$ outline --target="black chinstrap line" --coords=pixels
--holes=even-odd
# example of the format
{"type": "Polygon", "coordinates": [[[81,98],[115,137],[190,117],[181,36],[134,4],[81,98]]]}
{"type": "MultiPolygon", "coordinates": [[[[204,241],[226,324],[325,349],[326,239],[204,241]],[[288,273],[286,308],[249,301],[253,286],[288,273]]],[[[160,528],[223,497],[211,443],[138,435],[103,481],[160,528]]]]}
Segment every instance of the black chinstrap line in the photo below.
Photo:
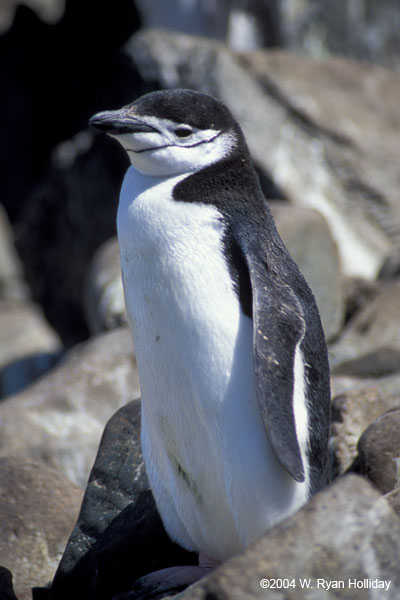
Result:
{"type": "Polygon", "coordinates": [[[170,147],[187,148],[193,148],[199,146],[203,144],[210,143],[219,137],[223,132],[219,131],[215,136],[208,140],[203,140],[191,145],[181,145],[170,143],[172,144],[168,144],[161,146],[157,146],[136,151],[132,149],[126,149],[127,152],[131,152],[137,154],[170,147]]]}

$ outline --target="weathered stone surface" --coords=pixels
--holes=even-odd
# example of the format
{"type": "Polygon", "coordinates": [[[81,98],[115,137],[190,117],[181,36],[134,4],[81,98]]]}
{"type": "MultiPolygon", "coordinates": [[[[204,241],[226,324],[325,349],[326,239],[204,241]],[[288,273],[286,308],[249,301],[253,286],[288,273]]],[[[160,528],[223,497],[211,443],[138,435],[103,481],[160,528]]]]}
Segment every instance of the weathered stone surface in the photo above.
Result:
{"type": "MultiPolygon", "coordinates": [[[[55,23],[60,19],[64,11],[65,5],[65,0],[27,0],[23,3],[31,7],[33,11],[35,11],[40,19],[48,23],[55,23]]],[[[0,7],[0,34],[8,29],[14,18],[14,14],[17,7],[20,3],[19,0],[2,0],[0,7]]]]}
{"type": "Polygon", "coordinates": [[[397,244],[400,228],[400,214],[396,199],[399,186],[399,173],[392,159],[396,152],[399,136],[400,110],[398,100],[400,85],[396,77],[384,69],[351,63],[337,59],[318,62],[281,52],[260,52],[237,56],[216,42],[156,30],[141,32],[132,37],[125,49],[145,80],[159,83],[161,87],[188,87],[213,94],[226,103],[242,126],[254,160],[273,180],[295,204],[314,208],[324,214],[337,241],[345,273],[373,279],[393,244],[397,244]]]}
{"type": "Polygon", "coordinates": [[[400,406],[400,396],[387,393],[376,384],[375,386],[346,392],[333,398],[332,403],[332,409],[331,442],[334,455],[334,474],[342,474],[351,466],[357,455],[357,445],[360,437],[370,424],[381,415],[393,407],[400,406]]]}
{"type": "Polygon", "coordinates": [[[139,384],[130,332],[121,328],[94,338],[70,351],[53,371],[23,392],[0,405],[0,456],[13,455],[35,458],[59,469],[69,478],[80,486],[85,486],[89,472],[94,460],[104,425],[113,413],[130,399],[139,395],[139,384]]]}
{"type": "Polygon", "coordinates": [[[387,287],[370,302],[358,313],[354,317],[348,325],[336,343],[330,347],[330,354],[332,373],[357,376],[379,376],[400,371],[400,281],[387,287]]]}
{"type": "Polygon", "coordinates": [[[280,20],[279,0],[270,0],[266,3],[262,0],[253,0],[249,2],[230,2],[226,0],[221,0],[217,3],[211,2],[195,2],[189,3],[184,0],[170,0],[167,5],[163,0],[154,0],[150,2],[143,0],[136,0],[144,27],[155,27],[224,40],[226,44],[238,50],[248,50],[260,47],[276,45],[281,38],[280,33],[280,20]]]}
{"type": "Polygon", "coordinates": [[[384,496],[387,501],[390,505],[396,514],[400,517],[400,487],[397,487],[396,489],[388,493],[384,496]]]}
{"type": "Polygon", "coordinates": [[[326,337],[328,341],[339,332],[343,321],[344,314],[344,303],[340,263],[336,244],[332,237],[328,226],[324,218],[316,211],[299,207],[291,206],[286,203],[279,203],[275,202],[270,205],[279,232],[286,246],[293,257],[311,288],[316,299],[326,337]]]}
{"type": "Polygon", "coordinates": [[[383,291],[383,286],[381,282],[374,280],[372,281],[359,278],[345,277],[343,281],[343,288],[345,299],[345,320],[347,324],[355,314],[361,310],[379,294],[383,291]]]}
{"type": "Polygon", "coordinates": [[[377,2],[373,0],[359,0],[355,3],[333,3],[329,0],[289,0],[279,4],[280,14],[281,34],[285,45],[299,53],[305,53],[318,57],[323,57],[329,53],[342,55],[364,61],[375,62],[398,68],[399,63],[398,59],[400,47],[400,42],[397,34],[400,15],[399,6],[397,0],[385,0],[377,2]]]}
{"type": "Polygon", "coordinates": [[[178,597],[187,600],[225,599],[236,600],[253,600],[257,598],[283,598],[287,600],[341,598],[367,599],[381,597],[390,600],[396,600],[400,593],[400,573],[398,567],[398,558],[400,550],[400,521],[387,504],[365,479],[349,475],[339,479],[330,487],[316,495],[303,509],[267,533],[257,542],[253,544],[241,555],[231,559],[209,576],[183,593],[178,597]],[[349,588],[349,580],[363,581],[364,579],[390,581],[390,588],[384,592],[366,588],[349,588]],[[260,581],[264,579],[295,580],[296,588],[271,589],[267,591],[260,586],[260,581]],[[322,586],[333,581],[343,581],[343,588],[327,590],[322,586]],[[300,586],[300,580],[310,580],[311,590],[300,586]]]}
{"type": "Polygon", "coordinates": [[[125,307],[120,265],[119,247],[117,238],[113,237],[99,247],[91,264],[86,278],[85,293],[85,312],[89,328],[92,334],[111,329],[128,323],[125,307]]]}
{"type": "Polygon", "coordinates": [[[39,307],[33,303],[11,300],[0,300],[0,397],[8,396],[21,390],[48,370],[58,359],[61,351],[61,343],[59,337],[46,321],[39,307]]]}
{"type": "Polygon", "coordinates": [[[2,93],[0,99],[0,113],[5,115],[0,142],[0,164],[5,166],[2,170],[2,200],[18,233],[18,250],[33,297],[41,304],[51,325],[57,329],[65,345],[70,347],[87,337],[82,305],[82,289],[87,266],[97,246],[115,233],[115,210],[121,178],[126,163],[123,152],[107,152],[107,159],[96,161],[96,153],[112,146],[112,140],[100,140],[88,158],[91,134],[87,131],[88,117],[105,107],[120,106],[142,92],[141,82],[121,54],[120,47],[140,24],[133,0],[118,0],[118,10],[112,11],[99,6],[98,0],[79,2],[66,0],[63,17],[53,25],[43,22],[31,8],[20,2],[12,26],[0,39],[0,71],[2,75],[2,93]]]}
{"type": "Polygon", "coordinates": [[[82,497],[82,491],[55,470],[25,458],[7,456],[0,458],[0,564],[6,567],[12,572],[16,594],[20,600],[27,600],[31,598],[31,586],[45,583],[52,578],[63,551],[66,541],[76,519],[82,497]]]}
{"type": "Polygon", "coordinates": [[[183,550],[169,540],[158,515],[152,495],[149,489],[140,448],[140,400],[135,400],[122,408],[113,416],[106,426],[95,463],[91,473],[78,521],[69,541],[48,595],[42,589],[40,598],[48,598],[52,600],[86,600],[90,598],[108,600],[118,593],[128,589],[138,577],[152,570],[178,564],[191,564],[194,559],[193,555],[183,550]]]}
{"type": "Polygon", "coordinates": [[[387,494],[400,486],[400,407],[399,409],[390,411],[376,419],[366,430],[361,437],[358,443],[358,455],[352,468],[352,470],[366,476],[382,493],[387,494]]]}

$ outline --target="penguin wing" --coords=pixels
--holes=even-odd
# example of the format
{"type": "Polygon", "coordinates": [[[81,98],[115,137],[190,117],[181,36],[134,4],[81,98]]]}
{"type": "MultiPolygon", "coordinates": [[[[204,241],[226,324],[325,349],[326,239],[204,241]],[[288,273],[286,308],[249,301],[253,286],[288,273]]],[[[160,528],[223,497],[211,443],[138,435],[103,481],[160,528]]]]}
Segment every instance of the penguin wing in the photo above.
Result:
{"type": "Polygon", "coordinates": [[[257,397],[262,417],[270,443],[279,461],[293,478],[299,482],[304,481],[305,475],[303,462],[297,437],[294,413],[295,371],[295,357],[296,349],[304,336],[305,322],[301,305],[291,287],[279,276],[270,269],[261,246],[255,253],[246,251],[246,257],[252,290],[253,336],[253,350],[257,397]]]}

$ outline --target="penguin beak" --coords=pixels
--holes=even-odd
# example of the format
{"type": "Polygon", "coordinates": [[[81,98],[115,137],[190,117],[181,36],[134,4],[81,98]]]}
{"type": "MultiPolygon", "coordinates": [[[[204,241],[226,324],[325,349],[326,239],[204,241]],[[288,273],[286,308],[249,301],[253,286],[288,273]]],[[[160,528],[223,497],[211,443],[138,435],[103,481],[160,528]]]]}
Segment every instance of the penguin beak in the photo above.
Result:
{"type": "Polygon", "coordinates": [[[89,125],[97,129],[110,135],[115,136],[132,133],[149,132],[158,132],[155,128],[147,124],[144,120],[139,117],[134,115],[131,107],[125,107],[121,109],[113,111],[104,111],[97,113],[89,119],[89,125]]]}

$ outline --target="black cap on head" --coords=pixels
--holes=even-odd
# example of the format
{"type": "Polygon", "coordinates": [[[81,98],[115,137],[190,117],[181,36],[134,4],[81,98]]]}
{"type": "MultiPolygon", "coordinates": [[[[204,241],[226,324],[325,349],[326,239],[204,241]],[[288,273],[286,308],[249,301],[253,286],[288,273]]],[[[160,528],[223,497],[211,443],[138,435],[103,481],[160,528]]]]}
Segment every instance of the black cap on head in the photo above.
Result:
{"type": "Polygon", "coordinates": [[[135,114],[145,116],[145,115],[168,119],[178,123],[185,123],[193,127],[201,129],[212,129],[226,131],[231,129],[235,126],[235,122],[230,112],[226,106],[211,96],[203,93],[187,89],[174,89],[161,91],[152,92],[141,97],[130,105],[135,108],[135,114]]]}

